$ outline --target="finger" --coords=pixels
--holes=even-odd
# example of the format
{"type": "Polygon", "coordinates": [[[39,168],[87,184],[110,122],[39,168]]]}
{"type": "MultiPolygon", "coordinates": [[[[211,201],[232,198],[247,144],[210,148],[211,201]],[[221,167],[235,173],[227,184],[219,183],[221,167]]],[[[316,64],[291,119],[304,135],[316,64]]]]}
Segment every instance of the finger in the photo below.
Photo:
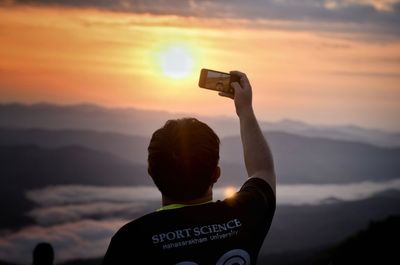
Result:
{"type": "Polygon", "coordinates": [[[235,76],[239,77],[239,81],[242,86],[246,86],[251,84],[250,83],[246,74],[242,72],[238,71],[231,71],[230,74],[235,76]]]}
{"type": "Polygon", "coordinates": [[[230,93],[222,92],[217,93],[220,95],[218,96],[227,97],[233,99],[234,99],[234,95],[230,93]]]}
{"type": "Polygon", "coordinates": [[[242,86],[237,82],[232,82],[231,85],[235,91],[235,93],[240,90],[242,90],[242,86]]]}
{"type": "Polygon", "coordinates": [[[235,70],[231,71],[230,72],[231,75],[236,75],[240,77],[246,77],[246,74],[242,72],[235,70]]]}
{"type": "Polygon", "coordinates": [[[243,87],[250,86],[250,82],[248,78],[247,79],[247,75],[246,77],[241,77],[240,79],[240,83],[243,87]]]}
{"type": "Polygon", "coordinates": [[[247,77],[245,73],[238,71],[237,71],[233,70],[235,71],[230,71],[230,74],[236,76],[240,77],[238,78],[241,79],[247,79],[247,77]]]}

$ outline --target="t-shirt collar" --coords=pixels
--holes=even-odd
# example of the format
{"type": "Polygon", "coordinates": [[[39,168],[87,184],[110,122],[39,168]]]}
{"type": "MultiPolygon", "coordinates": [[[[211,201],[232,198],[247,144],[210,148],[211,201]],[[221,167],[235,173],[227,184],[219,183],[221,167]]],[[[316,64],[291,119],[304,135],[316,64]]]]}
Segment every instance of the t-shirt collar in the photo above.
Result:
{"type": "Polygon", "coordinates": [[[194,206],[210,203],[213,201],[211,200],[208,201],[196,204],[172,204],[166,205],[156,210],[158,213],[158,211],[169,210],[181,208],[190,206],[194,206]]]}

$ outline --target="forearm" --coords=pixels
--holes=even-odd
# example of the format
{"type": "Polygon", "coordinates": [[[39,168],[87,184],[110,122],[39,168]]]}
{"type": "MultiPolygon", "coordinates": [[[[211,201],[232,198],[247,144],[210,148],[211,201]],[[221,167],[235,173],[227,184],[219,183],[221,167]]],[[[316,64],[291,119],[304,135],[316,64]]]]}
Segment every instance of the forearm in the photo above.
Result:
{"type": "Polygon", "coordinates": [[[268,182],[275,191],[275,176],[273,160],[271,151],[264,137],[257,121],[252,107],[249,107],[244,109],[239,113],[241,138],[242,140],[245,164],[247,171],[249,177],[258,177],[262,178],[268,182]]]}
{"type": "Polygon", "coordinates": [[[230,71],[231,75],[239,77],[239,82],[232,82],[231,85],[234,90],[234,94],[231,94],[223,92],[219,93],[219,95],[234,99],[236,111],[240,120],[240,129],[242,142],[243,146],[244,158],[247,171],[249,177],[256,177],[264,179],[270,185],[274,192],[275,192],[276,181],[275,176],[273,160],[271,151],[262,133],[255,116],[252,106],[252,88],[246,74],[238,71],[230,71]]]}

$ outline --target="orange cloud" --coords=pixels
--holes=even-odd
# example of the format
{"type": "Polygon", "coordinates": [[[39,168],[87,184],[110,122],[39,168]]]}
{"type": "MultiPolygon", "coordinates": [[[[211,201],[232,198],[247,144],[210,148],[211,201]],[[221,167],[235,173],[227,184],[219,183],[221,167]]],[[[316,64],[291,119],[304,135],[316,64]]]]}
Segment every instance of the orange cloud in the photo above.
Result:
{"type": "Polygon", "coordinates": [[[396,128],[395,118],[400,112],[399,102],[400,45],[399,41],[383,42],[374,42],[350,33],[315,33],[304,30],[290,29],[287,23],[259,21],[254,28],[251,21],[227,19],[211,19],[143,14],[116,13],[89,9],[70,9],[35,7],[0,8],[0,101],[18,101],[27,102],[48,101],[61,103],[91,102],[111,106],[129,106],[213,115],[235,115],[232,102],[219,98],[215,93],[197,88],[198,71],[203,67],[225,71],[236,69],[246,71],[251,78],[255,95],[254,100],[260,118],[271,119],[291,118],[323,123],[355,123],[360,125],[396,128]],[[195,63],[192,73],[184,80],[173,80],[162,75],[159,65],[159,51],[175,42],[189,46],[195,63]]]}

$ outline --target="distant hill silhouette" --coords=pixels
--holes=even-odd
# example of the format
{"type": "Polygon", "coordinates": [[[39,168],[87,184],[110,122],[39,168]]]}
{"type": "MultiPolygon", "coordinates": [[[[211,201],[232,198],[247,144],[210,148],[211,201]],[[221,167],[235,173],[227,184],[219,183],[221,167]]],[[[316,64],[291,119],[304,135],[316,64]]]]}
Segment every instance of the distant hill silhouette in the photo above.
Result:
{"type": "Polygon", "coordinates": [[[147,147],[149,143],[151,135],[147,137],[130,135],[126,134],[111,132],[103,132],[91,130],[59,130],[37,129],[18,129],[0,128],[0,145],[30,145],[30,144],[46,148],[58,148],[72,145],[84,147],[108,153],[134,162],[143,164],[147,163],[147,147]]]}
{"type": "Polygon", "coordinates": [[[338,265],[357,264],[374,265],[378,264],[395,265],[400,263],[400,257],[398,251],[398,239],[400,235],[400,215],[394,215],[377,221],[372,221],[367,228],[357,232],[342,240],[338,243],[328,247],[324,245],[314,248],[280,253],[260,256],[258,264],[279,265],[327,265],[331,264],[338,265]]]}
{"type": "MultiPolygon", "coordinates": [[[[366,144],[318,138],[305,137],[281,132],[269,132],[265,134],[271,146],[275,164],[280,183],[348,183],[369,180],[378,181],[399,178],[400,166],[400,148],[382,148],[366,144]]],[[[240,163],[243,159],[237,155],[241,153],[242,147],[239,137],[227,137],[222,140],[221,159],[227,161],[240,163]]]]}
{"type": "Polygon", "coordinates": [[[356,264],[374,265],[379,264],[391,265],[400,264],[399,246],[400,228],[400,215],[392,216],[383,221],[371,222],[368,228],[348,238],[335,246],[328,249],[319,254],[315,260],[311,265],[316,265],[333,264],[337,265],[356,264]]]}
{"type": "MultiPolygon", "coordinates": [[[[182,117],[194,116],[208,123],[221,137],[239,135],[239,124],[237,118],[233,118],[220,116],[213,117],[160,111],[142,110],[133,108],[107,108],[96,105],[90,104],[71,105],[63,106],[45,103],[39,104],[28,105],[16,103],[10,103],[6,104],[0,104],[0,127],[23,128],[66,129],[109,131],[143,136],[147,137],[156,129],[165,123],[166,120],[182,117]]],[[[265,131],[280,131],[304,136],[315,137],[321,137],[331,139],[344,140],[352,142],[361,142],[390,147],[395,146],[400,147],[400,133],[390,133],[374,129],[366,129],[351,125],[339,126],[334,126],[312,125],[298,121],[285,119],[277,122],[272,122],[260,121],[261,128],[265,131]]],[[[233,112],[230,116],[234,116],[233,112]]]]}
{"type": "MultiPolygon", "coordinates": [[[[378,181],[399,178],[400,166],[400,148],[384,148],[365,144],[318,138],[313,138],[278,132],[269,132],[265,134],[272,148],[280,183],[349,183],[367,180],[378,181]]],[[[146,167],[147,159],[147,149],[149,138],[116,133],[75,130],[12,129],[0,128],[0,145],[27,145],[32,144],[47,148],[58,148],[72,145],[85,147],[114,155],[146,167]]],[[[246,172],[243,163],[242,147],[239,136],[221,138],[221,163],[223,171],[223,176],[229,176],[229,179],[221,178],[221,184],[240,184],[246,172]]]]}
{"type": "Polygon", "coordinates": [[[166,120],[176,117],[178,115],[162,111],[150,111],[131,108],[108,108],[90,104],[70,105],[66,106],[43,103],[39,104],[28,105],[16,103],[10,103],[8,104],[0,104],[0,127],[23,128],[67,129],[85,129],[101,131],[117,132],[129,134],[142,135],[146,136],[159,127],[164,124],[166,120]]]}
{"type": "Polygon", "coordinates": [[[277,207],[271,229],[265,242],[262,248],[263,253],[278,253],[284,251],[295,251],[319,248],[337,243],[359,230],[367,227],[370,220],[378,220],[386,218],[389,215],[395,215],[400,213],[400,191],[393,190],[380,193],[370,198],[362,200],[345,202],[339,200],[333,203],[318,205],[288,206],[282,205],[277,207]]]}
{"type": "Polygon", "coordinates": [[[151,185],[151,180],[147,176],[147,170],[143,166],[127,160],[125,160],[107,153],[79,146],[69,146],[52,149],[44,148],[32,145],[23,145],[19,146],[0,146],[0,160],[2,164],[2,178],[0,178],[0,183],[3,187],[10,186],[17,186],[26,189],[40,188],[48,185],[79,184],[84,185],[108,185],[113,184],[114,186],[129,185],[151,185]]]}

